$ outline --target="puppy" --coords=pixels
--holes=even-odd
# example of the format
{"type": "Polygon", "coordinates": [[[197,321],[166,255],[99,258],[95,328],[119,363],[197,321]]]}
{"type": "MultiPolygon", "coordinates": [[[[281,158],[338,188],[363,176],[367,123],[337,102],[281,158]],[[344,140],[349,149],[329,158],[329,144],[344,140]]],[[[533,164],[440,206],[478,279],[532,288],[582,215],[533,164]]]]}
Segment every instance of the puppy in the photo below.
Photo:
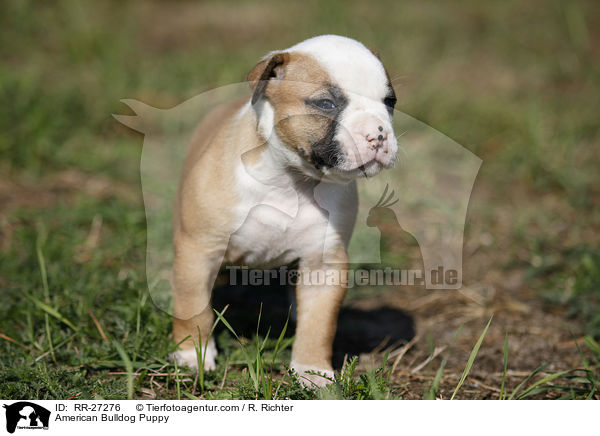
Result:
{"type": "MultiPolygon", "coordinates": [[[[174,340],[182,345],[174,356],[180,364],[197,368],[196,344],[207,348],[204,364],[206,370],[214,369],[217,352],[214,341],[209,335],[214,319],[211,298],[213,283],[223,262],[264,269],[297,262],[302,275],[314,270],[340,271],[340,278],[348,266],[347,248],[357,213],[356,178],[373,176],[394,164],[399,148],[391,125],[396,96],[384,67],[376,54],[357,41],[342,36],[326,35],[311,38],[285,50],[272,52],[256,65],[248,75],[252,97],[216,108],[201,122],[193,136],[182,174],[174,217],[174,253],[173,278],[174,300],[174,340]]],[[[305,374],[309,370],[332,376],[331,358],[339,308],[345,293],[344,282],[317,284],[300,279],[296,291],[297,314],[296,337],[293,345],[291,366],[301,376],[318,384],[326,382],[326,378],[305,374]]]]}

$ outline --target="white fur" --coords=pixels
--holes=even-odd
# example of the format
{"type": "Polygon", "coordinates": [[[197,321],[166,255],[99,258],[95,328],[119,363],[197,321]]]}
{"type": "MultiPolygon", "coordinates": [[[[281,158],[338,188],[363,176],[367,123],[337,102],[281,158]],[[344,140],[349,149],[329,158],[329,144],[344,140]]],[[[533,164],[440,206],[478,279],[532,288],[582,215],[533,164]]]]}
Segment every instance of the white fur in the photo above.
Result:
{"type": "Polygon", "coordinates": [[[329,73],[330,77],[334,78],[339,86],[346,91],[367,97],[376,100],[382,100],[387,92],[384,86],[388,81],[382,64],[372,52],[361,43],[353,39],[335,35],[323,35],[308,39],[297,44],[284,51],[305,53],[316,59],[323,68],[329,73]]]}
{"type": "Polygon", "coordinates": [[[388,80],[383,66],[379,59],[361,43],[352,39],[335,35],[323,35],[306,40],[286,50],[288,52],[298,52],[312,57],[318,62],[348,98],[348,105],[344,110],[342,116],[338,121],[341,126],[335,139],[341,144],[345,157],[344,162],[337,168],[325,171],[326,175],[332,179],[349,180],[363,175],[370,177],[375,175],[384,168],[390,168],[395,162],[398,152],[397,141],[393,131],[392,120],[382,100],[388,95],[388,80]],[[366,138],[370,136],[377,137],[381,132],[386,138],[377,150],[366,138]],[[383,131],[379,131],[378,126],[382,127],[383,131]]]}
{"type": "MultiPolygon", "coordinates": [[[[179,350],[171,354],[170,358],[172,362],[176,359],[179,366],[186,366],[192,369],[198,369],[198,357],[195,349],[188,349],[184,350],[179,350]]],[[[206,349],[206,353],[204,357],[204,369],[208,371],[216,370],[216,363],[217,351],[214,339],[211,337],[208,342],[206,349]]],[[[200,352],[204,353],[204,348],[202,348],[200,352]]]]}
{"type": "Polygon", "coordinates": [[[321,369],[306,365],[301,364],[294,361],[292,361],[290,366],[299,376],[300,380],[305,386],[310,387],[314,387],[316,386],[321,387],[331,383],[334,376],[333,370],[325,369],[321,369]],[[314,372],[323,375],[312,374],[308,374],[307,371],[314,372]]]}
{"type": "MultiPolygon", "coordinates": [[[[261,137],[265,138],[269,138],[273,132],[274,124],[274,111],[272,105],[268,101],[263,99],[258,102],[255,106],[254,109],[258,115],[258,123],[257,130],[261,137]]],[[[248,107],[249,109],[249,102],[248,107]]]]}
{"type": "Polygon", "coordinates": [[[235,210],[239,229],[230,237],[230,245],[244,253],[244,260],[247,265],[261,267],[278,266],[289,263],[299,258],[321,258],[325,247],[335,245],[346,246],[351,234],[351,225],[337,231],[331,228],[331,220],[353,222],[356,209],[356,198],[354,185],[350,186],[340,184],[332,186],[331,201],[326,204],[319,204],[313,193],[314,184],[308,185],[306,190],[294,186],[294,178],[299,176],[289,171],[284,161],[294,158],[283,151],[285,146],[270,145],[256,165],[247,166],[240,162],[235,174],[240,201],[235,210]],[[324,215],[322,208],[326,208],[329,213],[324,215]]]}

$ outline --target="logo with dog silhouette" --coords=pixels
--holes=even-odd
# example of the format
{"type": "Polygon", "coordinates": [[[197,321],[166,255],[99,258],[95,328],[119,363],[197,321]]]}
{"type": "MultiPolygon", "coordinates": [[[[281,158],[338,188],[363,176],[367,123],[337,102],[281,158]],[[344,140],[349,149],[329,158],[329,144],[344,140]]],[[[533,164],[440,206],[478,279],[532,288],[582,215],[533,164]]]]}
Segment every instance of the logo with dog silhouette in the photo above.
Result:
{"type": "Polygon", "coordinates": [[[25,401],[21,401],[8,405],[4,405],[6,417],[6,429],[8,433],[14,433],[16,429],[42,429],[47,430],[49,427],[49,421],[51,412],[45,408],[34,403],[25,401]]]}

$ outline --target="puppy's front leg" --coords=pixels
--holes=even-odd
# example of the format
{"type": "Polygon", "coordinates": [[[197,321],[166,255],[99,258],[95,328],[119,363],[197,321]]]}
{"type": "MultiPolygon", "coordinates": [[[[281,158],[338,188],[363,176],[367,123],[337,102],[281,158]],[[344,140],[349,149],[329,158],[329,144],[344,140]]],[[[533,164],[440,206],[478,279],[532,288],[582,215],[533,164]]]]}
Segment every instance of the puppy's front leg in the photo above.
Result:
{"type": "MultiPolygon", "coordinates": [[[[299,375],[308,386],[314,383],[321,386],[330,382],[323,377],[307,374],[306,371],[317,371],[330,377],[334,374],[331,362],[332,352],[332,346],[337,327],[337,320],[340,307],[346,291],[346,285],[341,279],[345,277],[344,273],[347,269],[347,257],[344,251],[338,256],[340,263],[326,265],[318,262],[313,263],[305,261],[300,262],[300,275],[296,290],[297,312],[296,336],[292,351],[292,359],[291,366],[299,375]],[[319,269],[324,272],[323,277],[328,271],[334,271],[335,284],[314,283],[310,280],[304,281],[306,276],[319,269]]],[[[312,274],[314,279],[316,274],[312,274]]]]}
{"type": "MultiPolygon", "coordinates": [[[[195,345],[200,345],[202,354],[214,320],[214,315],[211,303],[212,288],[222,260],[224,249],[214,249],[215,245],[205,244],[186,235],[175,238],[175,256],[173,268],[174,315],[173,324],[173,333],[175,342],[179,343],[189,336],[180,346],[180,350],[174,353],[173,357],[180,363],[197,370],[198,362],[195,345]],[[201,336],[199,341],[199,331],[201,336]]],[[[215,361],[217,353],[214,338],[210,337],[208,341],[204,363],[204,369],[213,370],[216,366],[215,361]]]]}

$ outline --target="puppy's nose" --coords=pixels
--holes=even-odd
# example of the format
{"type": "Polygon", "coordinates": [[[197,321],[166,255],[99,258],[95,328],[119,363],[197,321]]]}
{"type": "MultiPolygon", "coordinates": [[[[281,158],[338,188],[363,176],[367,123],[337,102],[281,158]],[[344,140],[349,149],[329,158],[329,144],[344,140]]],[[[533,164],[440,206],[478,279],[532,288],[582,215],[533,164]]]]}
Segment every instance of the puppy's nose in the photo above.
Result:
{"type": "Polygon", "coordinates": [[[384,141],[387,140],[388,135],[387,133],[380,124],[375,132],[373,128],[365,135],[366,139],[370,146],[376,149],[378,149],[383,146],[384,141]]]}

